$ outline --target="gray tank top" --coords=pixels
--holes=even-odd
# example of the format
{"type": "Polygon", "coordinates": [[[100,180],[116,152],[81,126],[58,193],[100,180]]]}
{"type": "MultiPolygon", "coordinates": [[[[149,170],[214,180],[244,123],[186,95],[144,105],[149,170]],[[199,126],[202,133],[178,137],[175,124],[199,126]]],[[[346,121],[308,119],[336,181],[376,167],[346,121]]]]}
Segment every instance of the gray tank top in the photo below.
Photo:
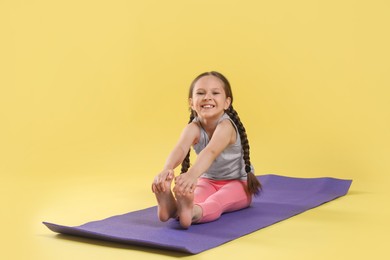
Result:
{"type": "MultiPolygon", "coordinates": [[[[237,127],[228,115],[225,114],[219,119],[218,124],[224,120],[230,120],[235,128],[237,135],[236,142],[228,146],[215,160],[209,168],[201,177],[218,180],[224,180],[237,179],[246,180],[247,174],[245,171],[245,164],[243,158],[243,152],[240,138],[237,127]]],[[[206,132],[201,125],[199,120],[200,119],[196,118],[192,121],[197,123],[200,127],[200,136],[199,140],[197,144],[193,145],[194,151],[198,154],[207,146],[209,142],[209,138],[206,132]]]]}

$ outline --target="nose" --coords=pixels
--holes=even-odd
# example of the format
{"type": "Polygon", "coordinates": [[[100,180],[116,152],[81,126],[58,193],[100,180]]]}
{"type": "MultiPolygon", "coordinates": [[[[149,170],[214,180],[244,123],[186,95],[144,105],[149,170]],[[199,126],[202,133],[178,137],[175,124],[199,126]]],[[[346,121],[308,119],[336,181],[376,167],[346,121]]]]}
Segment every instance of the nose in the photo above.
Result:
{"type": "Polygon", "coordinates": [[[204,100],[211,100],[211,96],[210,93],[206,93],[204,96],[204,100]]]}

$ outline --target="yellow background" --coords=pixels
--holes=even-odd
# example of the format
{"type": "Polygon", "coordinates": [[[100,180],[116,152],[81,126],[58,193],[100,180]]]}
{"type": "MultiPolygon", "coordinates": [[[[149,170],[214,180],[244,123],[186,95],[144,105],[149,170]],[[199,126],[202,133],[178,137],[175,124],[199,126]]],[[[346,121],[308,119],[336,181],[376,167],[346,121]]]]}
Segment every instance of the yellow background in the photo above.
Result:
{"type": "Polygon", "coordinates": [[[1,255],[13,259],[164,259],[184,255],[156,250],[57,236],[42,225],[41,220],[68,225],[74,225],[156,205],[149,184],[160,169],[188,119],[187,90],[192,79],[202,71],[217,70],[226,75],[232,84],[236,108],[247,129],[251,147],[251,157],[258,174],[272,173],[300,177],[316,177],[329,176],[355,180],[349,195],[310,211],[191,258],[198,259],[353,259],[388,259],[390,144],[390,47],[390,3],[385,0],[359,1],[329,0],[224,1],[220,0],[128,1],[122,0],[102,1],[82,0],[54,1],[0,0],[0,95],[1,255]]]}

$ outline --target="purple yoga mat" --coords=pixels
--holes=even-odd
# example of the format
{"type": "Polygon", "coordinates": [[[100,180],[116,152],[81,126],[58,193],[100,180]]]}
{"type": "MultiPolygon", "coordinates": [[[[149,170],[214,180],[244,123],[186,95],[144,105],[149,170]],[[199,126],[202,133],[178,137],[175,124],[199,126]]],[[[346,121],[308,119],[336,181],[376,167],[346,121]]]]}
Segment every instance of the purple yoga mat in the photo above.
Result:
{"type": "Polygon", "coordinates": [[[160,222],[157,217],[157,208],[153,207],[108,218],[103,220],[90,222],[80,226],[72,227],[43,222],[52,231],[65,234],[136,245],[184,252],[192,254],[196,254],[240,237],[298,214],[336,198],[347,194],[352,181],[332,178],[294,178],[275,175],[264,175],[258,177],[263,185],[263,190],[260,196],[254,197],[251,207],[230,213],[223,214],[220,219],[213,222],[193,225],[187,230],[182,229],[177,221],[173,219],[165,223],[160,222]]]}

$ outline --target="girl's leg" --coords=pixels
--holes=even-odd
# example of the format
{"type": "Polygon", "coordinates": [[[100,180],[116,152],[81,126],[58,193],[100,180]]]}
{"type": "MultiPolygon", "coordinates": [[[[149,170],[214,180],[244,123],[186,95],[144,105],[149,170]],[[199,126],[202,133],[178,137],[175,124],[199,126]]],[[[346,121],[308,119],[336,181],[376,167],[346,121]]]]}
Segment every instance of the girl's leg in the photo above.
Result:
{"type": "Polygon", "coordinates": [[[221,188],[215,193],[208,198],[203,202],[198,204],[202,209],[202,216],[197,223],[205,222],[209,222],[217,219],[225,212],[229,212],[245,208],[249,206],[251,202],[251,195],[248,195],[245,188],[246,182],[241,181],[237,180],[231,180],[233,181],[228,181],[222,184],[221,188]]]}
{"type": "Polygon", "coordinates": [[[218,189],[213,183],[215,181],[205,178],[199,178],[197,184],[194,194],[194,202],[195,204],[204,202],[208,197],[215,193],[218,189]]]}
{"type": "Polygon", "coordinates": [[[191,223],[199,221],[202,215],[202,208],[198,205],[193,205],[196,203],[204,202],[211,194],[215,193],[217,189],[213,186],[209,179],[201,178],[198,181],[197,186],[194,193],[183,195],[179,194],[175,194],[177,201],[177,210],[181,226],[187,229],[191,224],[191,223]]]}

